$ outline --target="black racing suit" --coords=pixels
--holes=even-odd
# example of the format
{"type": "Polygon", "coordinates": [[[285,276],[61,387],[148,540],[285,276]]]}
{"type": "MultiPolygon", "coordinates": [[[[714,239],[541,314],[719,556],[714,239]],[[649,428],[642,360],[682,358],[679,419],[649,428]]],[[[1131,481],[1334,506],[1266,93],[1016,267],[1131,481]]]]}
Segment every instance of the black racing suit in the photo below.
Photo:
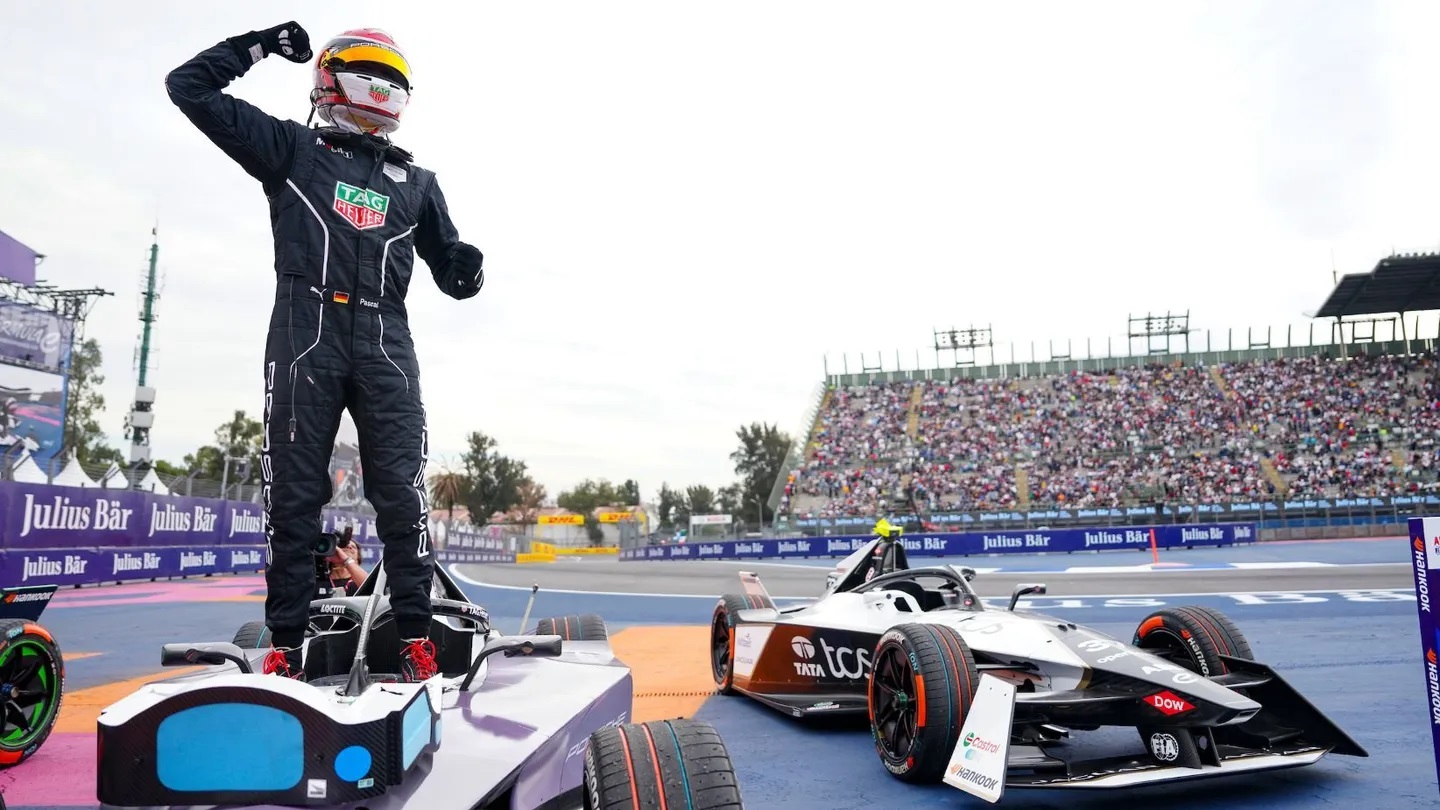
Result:
{"type": "Polygon", "coordinates": [[[428,453],[426,420],[405,303],[416,252],[425,261],[441,291],[458,300],[474,296],[483,284],[482,257],[477,249],[460,241],[434,174],[412,164],[410,155],[382,139],[277,119],[221,91],[253,66],[242,36],[218,43],[172,71],[165,81],[170,98],[196,127],[262,185],[269,202],[277,281],[264,358],[265,397],[262,472],[268,550],[266,618],[278,648],[300,646],[317,580],[312,548],[322,532],[322,509],[334,496],[328,468],[343,411],[348,408],[357,426],[366,497],[375,508],[397,631],[402,639],[428,637],[431,618],[429,587],[433,573],[424,472],[428,453]]]}

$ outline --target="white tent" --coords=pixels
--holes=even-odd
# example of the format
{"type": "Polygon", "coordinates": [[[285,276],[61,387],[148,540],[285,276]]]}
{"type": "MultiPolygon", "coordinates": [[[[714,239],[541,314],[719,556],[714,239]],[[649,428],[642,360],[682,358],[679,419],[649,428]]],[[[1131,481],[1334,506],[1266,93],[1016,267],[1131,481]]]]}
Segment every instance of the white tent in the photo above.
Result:
{"type": "Polygon", "coordinates": [[[52,483],[56,485],[82,487],[96,487],[96,482],[90,479],[81,466],[75,453],[72,451],[69,458],[64,467],[56,476],[52,483]]]}
{"type": "Polygon", "coordinates": [[[125,489],[129,488],[129,480],[116,462],[112,462],[111,466],[101,477],[100,482],[102,487],[109,489],[125,489]]]}
{"type": "Polygon", "coordinates": [[[170,491],[161,481],[156,474],[154,468],[150,467],[145,476],[139,483],[137,489],[161,495],[169,495],[170,491]]]}
{"type": "Polygon", "coordinates": [[[49,479],[43,470],[34,460],[29,452],[25,451],[20,461],[14,467],[11,474],[14,481],[25,483],[48,483],[49,479]]]}

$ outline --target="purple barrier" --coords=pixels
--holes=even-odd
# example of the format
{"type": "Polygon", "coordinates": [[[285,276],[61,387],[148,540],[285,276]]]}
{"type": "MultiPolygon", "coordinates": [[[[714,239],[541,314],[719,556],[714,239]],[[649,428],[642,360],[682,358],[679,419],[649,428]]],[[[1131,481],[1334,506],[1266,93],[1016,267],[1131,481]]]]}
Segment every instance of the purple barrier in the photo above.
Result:
{"type": "Polygon", "coordinates": [[[264,542],[263,512],[259,504],[152,494],[138,491],[72,487],[0,481],[0,545],[7,549],[28,548],[115,547],[211,545],[217,542],[247,545],[264,542]]]}
{"type": "MultiPolygon", "coordinates": [[[[0,586],[43,583],[70,586],[175,577],[263,571],[265,564],[265,518],[261,504],[145,493],[137,491],[71,487],[0,481],[0,586]]],[[[431,544],[440,563],[514,562],[514,554],[496,531],[434,519],[430,523],[431,544]]],[[[381,546],[374,518],[351,509],[323,509],[321,530],[339,532],[352,526],[365,561],[373,565],[381,546]]]]}
{"type": "Polygon", "coordinates": [[[7,587],[33,584],[84,585],[198,575],[258,572],[265,567],[264,547],[211,546],[182,548],[157,546],[145,548],[80,548],[19,550],[11,549],[0,551],[0,586],[7,587]]]}
{"type": "MultiPolygon", "coordinates": [[[[1105,550],[1143,550],[1150,547],[1152,529],[1157,548],[1214,547],[1258,542],[1258,531],[1255,523],[1177,525],[1113,528],[997,531],[978,533],[926,533],[903,537],[901,541],[909,556],[967,556],[983,554],[1068,553],[1105,550]]],[[[872,540],[873,536],[840,536],[783,540],[765,539],[744,541],[698,542],[621,549],[620,560],[689,559],[776,559],[822,557],[844,557],[862,548],[872,540]]]]}

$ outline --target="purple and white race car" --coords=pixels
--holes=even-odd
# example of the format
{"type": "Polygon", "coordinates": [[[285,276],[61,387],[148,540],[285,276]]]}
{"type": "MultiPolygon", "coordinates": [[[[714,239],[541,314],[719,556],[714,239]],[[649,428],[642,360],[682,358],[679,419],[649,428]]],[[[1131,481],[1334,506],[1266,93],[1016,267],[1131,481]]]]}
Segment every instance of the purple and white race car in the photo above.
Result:
{"type": "Polygon", "coordinates": [[[533,634],[506,636],[491,627],[487,610],[471,601],[440,566],[435,569],[432,636],[441,673],[422,684],[399,681],[399,646],[380,565],[355,595],[313,599],[305,648],[306,682],[259,673],[269,643],[263,622],[245,624],[230,642],[165,644],[161,663],[171,666],[204,665],[202,671],[146,686],[108,707],[98,718],[98,799],[107,807],[309,806],[425,810],[687,807],[696,810],[742,808],[738,784],[724,742],[709,724],[690,719],[632,723],[633,690],[630,669],[615,657],[600,616],[571,616],[540,620],[533,634]]]}

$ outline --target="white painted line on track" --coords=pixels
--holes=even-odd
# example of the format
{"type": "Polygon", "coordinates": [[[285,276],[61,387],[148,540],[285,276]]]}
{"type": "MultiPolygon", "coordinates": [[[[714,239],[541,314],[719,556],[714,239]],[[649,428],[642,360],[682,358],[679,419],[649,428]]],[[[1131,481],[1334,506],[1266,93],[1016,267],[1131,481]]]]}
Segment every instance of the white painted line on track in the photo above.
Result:
{"type": "MultiPolygon", "coordinates": [[[[1081,599],[1140,599],[1166,597],[1220,597],[1242,595],[1294,594],[1298,595],[1356,593],[1414,593],[1413,588],[1338,588],[1307,590],[1294,590],[1281,588],[1236,590],[1232,591],[1105,594],[1055,594],[1040,598],[1040,600],[1081,599]]],[[[683,594],[656,592],[629,592],[542,588],[544,592],[596,596],[606,596],[703,599],[714,600],[720,598],[721,594],[683,594]]],[[[457,579],[477,587],[528,592],[531,586],[518,586],[487,583],[466,576],[457,569],[462,564],[451,564],[449,571],[457,579]]],[[[794,596],[778,596],[772,595],[772,599],[789,601],[818,599],[818,595],[794,596]]],[[[1005,601],[1008,597],[1003,596],[983,597],[983,599],[1005,601]]],[[[1052,571],[1039,573],[1064,573],[1052,571]]]]}
{"type": "Polygon", "coordinates": [[[1274,562],[1233,562],[1228,564],[1231,568],[1246,570],[1315,568],[1320,567],[1342,567],[1338,564],[1319,562],[1302,562],[1298,561],[1292,562],[1272,561],[1274,562]]]}

